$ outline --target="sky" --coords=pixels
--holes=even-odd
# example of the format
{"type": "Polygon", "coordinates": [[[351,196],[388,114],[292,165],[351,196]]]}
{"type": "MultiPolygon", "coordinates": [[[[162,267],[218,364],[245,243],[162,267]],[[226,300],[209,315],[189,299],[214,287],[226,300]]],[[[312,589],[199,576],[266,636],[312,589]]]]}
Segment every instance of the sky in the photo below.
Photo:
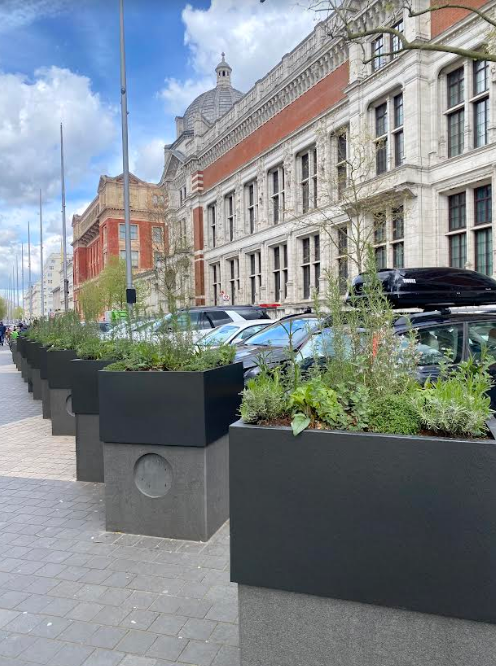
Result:
{"type": "MultiPolygon", "coordinates": [[[[60,122],[64,128],[67,227],[69,243],[72,239],[71,215],[82,212],[95,196],[100,174],[115,176],[122,172],[120,119],[119,38],[119,0],[0,0],[0,293],[7,288],[16,256],[21,257],[21,243],[25,244],[25,282],[27,286],[27,226],[31,224],[32,282],[39,278],[39,194],[42,190],[45,259],[52,251],[61,252],[60,122]]],[[[162,172],[163,146],[175,139],[175,115],[181,115],[197,95],[215,85],[215,69],[223,50],[233,70],[233,85],[244,93],[315,27],[315,14],[296,0],[212,0],[124,0],[125,16],[130,162],[131,171],[144,180],[158,182],[162,172]]]]}

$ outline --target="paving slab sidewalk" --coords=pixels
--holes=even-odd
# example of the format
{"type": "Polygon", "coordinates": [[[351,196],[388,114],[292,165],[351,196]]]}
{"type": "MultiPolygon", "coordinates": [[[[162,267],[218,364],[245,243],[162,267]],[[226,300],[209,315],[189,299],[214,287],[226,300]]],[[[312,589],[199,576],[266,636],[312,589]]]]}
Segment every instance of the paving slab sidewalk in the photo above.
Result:
{"type": "Polygon", "coordinates": [[[237,586],[229,582],[229,537],[227,524],[206,544],[105,532],[103,485],[75,482],[74,437],[51,437],[50,421],[42,421],[40,403],[35,403],[20,375],[13,367],[8,349],[0,349],[0,378],[3,390],[0,396],[0,666],[43,664],[61,666],[239,666],[237,586]]]}

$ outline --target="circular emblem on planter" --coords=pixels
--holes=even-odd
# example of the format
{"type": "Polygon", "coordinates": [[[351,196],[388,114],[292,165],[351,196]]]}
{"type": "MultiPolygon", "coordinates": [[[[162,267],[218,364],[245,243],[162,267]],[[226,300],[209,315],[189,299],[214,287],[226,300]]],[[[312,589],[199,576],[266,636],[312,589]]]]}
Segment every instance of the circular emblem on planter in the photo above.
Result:
{"type": "Polygon", "coordinates": [[[134,467],[134,479],[136,487],[145,495],[152,498],[163,497],[170,490],[172,483],[172,469],[167,460],[158,454],[151,453],[144,455],[137,460],[134,467]]]}
{"type": "Polygon", "coordinates": [[[71,416],[74,417],[75,415],[72,408],[72,394],[69,394],[66,400],[66,409],[67,413],[71,416]]]}

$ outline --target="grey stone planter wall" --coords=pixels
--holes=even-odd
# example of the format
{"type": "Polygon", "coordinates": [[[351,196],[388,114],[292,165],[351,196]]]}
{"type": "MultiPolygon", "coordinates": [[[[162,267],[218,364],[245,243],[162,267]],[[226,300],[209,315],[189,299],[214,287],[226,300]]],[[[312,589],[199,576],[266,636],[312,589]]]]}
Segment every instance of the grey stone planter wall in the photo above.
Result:
{"type": "Polygon", "coordinates": [[[240,627],[243,665],[295,666],[302,663],[324,664],[321,648],[329,645],[324,638],[320,646],[310,639],[316,615],[320,633],[332,641],[342,634],[332,658],[342,666],[359,666],[404,664],[465,666],[467,653],[482,635],[485,642],[478,647],[476,662],[486,664],[496,645],[496,569],[492,566],[496,556],[496,445],[494,441],[468,441],[336,432],[308,431],[295,439],[288,428],[260,428],[236,423],[230,430],[231,579],[246,588],[240,593],[240,627]],[[415,646],[401,639],[404,610],[420,612],[425,629],[415,646]],[[264,644],[266,633],[290,635],[295,651],[290,660],[274,638],[264,644]],[[425,654],[434,654],[436,644],[449,652],[425,659],[425,654]],[[340,613],[349,620],[344,630],[337,617],[340,613]],[[461,640],[450,642],[457,631],[461,640]],[[483,629],[472,620],[487,624],[483,629]]]}
{"type": "Polygon", "coordinates": [[[71,361],[72,409],[75,415],[76,425],[76,477],[78,481],[99,482],[104,482],[103,446],[99,434],[99,409],[98,386],[98,372],[113,361],[100,361],[76,359],[71,361]]]}
{"type": "Polygon", "coordinates": [[[104,444],[104,467],[106,494],[107,529],[165,537],[193,540],[206,540],[228,519],[228,451],[227,432],[229,423],[235,420],[243,384],[242,364],[237,364],[205,372],[178,373],[172,372],[99,372],[100,420],[100,437],[104,444]]]}

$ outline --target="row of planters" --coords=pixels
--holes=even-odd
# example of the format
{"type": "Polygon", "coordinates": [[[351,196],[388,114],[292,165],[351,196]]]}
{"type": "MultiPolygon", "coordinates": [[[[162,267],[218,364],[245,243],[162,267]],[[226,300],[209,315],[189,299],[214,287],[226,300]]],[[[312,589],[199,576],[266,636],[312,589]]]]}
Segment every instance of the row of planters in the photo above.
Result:
{"type": "Polygon", "coordinates": [[[401,664],[440,666],[493,665],[496,642],[496,447],[486,423],[492,414],[487,393],[491,383],[487,369],[490,358],[441,369],[441,379],[421,387],[415,382],[416,340],[407,334],[401,342],[392,333],[393,313],[371,271],[362,296],[343,314],[338,285],[332,283],[327,304],[334,331],[328,362],[301,376],[295,358],[284,373],[266,368],[242,391],[242,366],[234,363],[231,349],[197,351],[183,338],[166,337],[158,343],[101,342],[94,338],[80,341],[71,352],[79,358],[67,362],[78,449],[78,478],[97,476],[103,468],[108,529],[175,538],[207,540],[230,515],[231,543],[231,579],[239,585],[241,666],[329,666],[397,666],[401,664]]]}
{"type": "Polygon", "coordinates": [[[18,346],[18,351],[32,375],[39,373],[44,417],[51,418],[53,435],[75,435],[77,480],[106,483],[106,525],[109,530],[191,540],[208,540],[229,517],[229,483],[228,426],[237,419],[243,386],[243,365],[233,363],[234,348],[196,349],[189,335],[183,333],[152,343],[123,340],[101,340],[90,326],[82,326],[72,315],[53,321],[38,322],[18,346]]]}

